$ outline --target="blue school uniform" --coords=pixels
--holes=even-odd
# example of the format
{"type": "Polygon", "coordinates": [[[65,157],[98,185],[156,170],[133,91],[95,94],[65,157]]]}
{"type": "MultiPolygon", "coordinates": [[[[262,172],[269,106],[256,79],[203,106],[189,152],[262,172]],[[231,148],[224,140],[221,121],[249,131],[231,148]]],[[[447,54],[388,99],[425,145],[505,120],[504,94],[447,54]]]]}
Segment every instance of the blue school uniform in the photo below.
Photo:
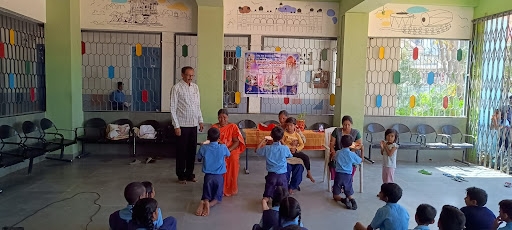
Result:
{"type": "Polygon", "coordinates": [[[370,225],[373,229],[388,230],[407,230],[409,221],[409,215],[406,209],[400,205],[396,203],[385,203],[387,204],[378,209],[370,225]]]}
{"type": "Polygon", "coordinates": [[[268,172],[267,176],[265,178],[266,182],[263,197],[272,197],[275,189],[278,185],[288,189],[288,182],[287,175],[288,167],[287,158],[293,157],[288,147],[283,145],[279,142],[275,142],[271,145],[267,145],[263,147],[256,150],[257,154],[266,158],[266,168],[268,172]]]}
{"type": "Polygon", "coordinates": [[[362,159],[348,148],[343,148],[343,149],[336,151],[335,160],[335,172],[336,170],[332,191],[334,195],[341,195],[342,188],[347,197],[354,194],[353,187],[353,183],[352,174],[353,166],[362,163],[362,159]]]}
{"type": "Polygon", "coordinates": [[[501,228],[497,229],[500,230],[512,230],[512,222],[507,222],[505,226],[501,228]]]}
{"type": "Polygon", "coordinates": [[[466,219],[465,225],[466,229],[467,230],[477,230],[492,229],[495,221],[496,217],[493,212],[486,207],[472,206],[467,206],[460,209],[464,214],[466,219]]]}
{"type": "Polygon", "coordinates": [[[211,201],[213,200],[222,201],[223,193],[224,180],[223,175],[227,172],[226,167],[225,158],[230,156],[229,150],[224,144],[220,144],[217,142],[212,142],[206,145],[202,145],[197,154],[198,159],[204,159],[203,164],[203,172],[205,173],[203,187],[203,192],[201,200],[206,200],[211,201]]]}

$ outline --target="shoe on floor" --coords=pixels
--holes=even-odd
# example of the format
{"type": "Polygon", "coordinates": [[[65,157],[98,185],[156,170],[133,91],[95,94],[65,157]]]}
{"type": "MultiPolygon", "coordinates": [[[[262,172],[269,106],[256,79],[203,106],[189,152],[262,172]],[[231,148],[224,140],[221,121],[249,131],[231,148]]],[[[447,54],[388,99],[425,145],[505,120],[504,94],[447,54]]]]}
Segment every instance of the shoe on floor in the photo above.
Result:
{"type": "Polygon", "coordinates": [[[352,204],[347,197],[346,199],[345,197],[344,202],[345,206],[346,204],[347,209],[352,209],[353,207],[352,208],[352,204]]]}
{"type": "Polygon", "coordinates": [[[151,157],[147,157],[149,158],[146,158],[146,163],[145,161],[146,164],[150,163],[154,163],[155,161],[156,160],[151,157]]]}
{"type": "Polygon", "coordinates": [[[357,209],[357,204],[355,200],[356,199],[352,199],[348,200],[350,201],[352,208],[350,209],[355,210],[357,209]]]}
{"type": "Polygon", "coordinates": [[[129,164],[132,165],[139,164],[142,162],[139,160],[135,159],[129,164]]]}

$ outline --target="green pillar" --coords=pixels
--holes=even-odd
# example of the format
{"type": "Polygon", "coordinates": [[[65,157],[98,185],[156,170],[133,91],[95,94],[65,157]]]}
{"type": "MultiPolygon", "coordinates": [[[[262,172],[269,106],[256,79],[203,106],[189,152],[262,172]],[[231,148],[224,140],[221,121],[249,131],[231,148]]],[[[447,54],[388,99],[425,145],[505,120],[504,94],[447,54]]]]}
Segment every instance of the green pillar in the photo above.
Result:
{"type": "MultiPolygon", "coordinates": [[[[83,121],[82,100],[82,84],[81,67],[82,63],[81,48],[80,5],[80,1],[46,0],[46,12],[45,37],[46,91],[46,102],[47,106],[46,117],[52,120],[58,128],[70,129],[82,126],[83,121]]],[[[69,152],[76,153],[76,144],[75,149],[67,148],[69,152]]]]}
{"type": "Polygon", "coordinates": [[[217,122],[217,111],[223,107],[223,70],[224,50],[223,13],[222,0],[215,5],[211,3],[215,1],[197,1],[198,5],[198,55],[196,76],[201,98],[201,106],[204,122],[209,123],[213,123],[217,122]]]}
{"type": "Polygon", "coordinates": [[[340,126],[342,116],[347,115],[352,116],[354,123],[354,128],[362,131],[364,124],[365,94],[366,62],[368,31],[368,22],[369,18],[368,13],[356,13],[346,12],[341,21],[342,31],[342,37],[340,41],[340,51],[339,57],[341,61],[339,68],[341,82],[341,86],[336,88],[335,96],[336,100],[334,120],[334,125],[340,126]]]}

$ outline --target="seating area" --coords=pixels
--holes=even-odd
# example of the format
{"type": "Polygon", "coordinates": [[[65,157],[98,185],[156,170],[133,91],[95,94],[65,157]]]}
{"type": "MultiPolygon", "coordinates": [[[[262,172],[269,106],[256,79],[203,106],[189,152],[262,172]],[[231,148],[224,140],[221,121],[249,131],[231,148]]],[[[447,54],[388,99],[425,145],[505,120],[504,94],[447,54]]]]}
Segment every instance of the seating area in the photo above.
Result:
{"type": "MultiPolygon", "coordinates": [[[[470,164],[466,160],[466,152],[474,147],[473,145],[475,138],[474,136],[462,133],[459,128],[452,125],[444,125],[438,130],[427,124],[418,124],[413,130],[406,125],[398,123],[388,128],[396,130],[399,134],[396,141],[400,149],[410,149],[416,151],[416,163],[418,163],[419,150],[447,150],[459,149],[462,151],[462,155],[461,159],[453,159],[456,161],[468,165],[470,164]]],[[[368,159],[371,160],[373,148],[381,148],[380,141],[384,139],[385,127],[378,123],[371,123],[366,126],[365,132],[368,145],[368,159]]]]}

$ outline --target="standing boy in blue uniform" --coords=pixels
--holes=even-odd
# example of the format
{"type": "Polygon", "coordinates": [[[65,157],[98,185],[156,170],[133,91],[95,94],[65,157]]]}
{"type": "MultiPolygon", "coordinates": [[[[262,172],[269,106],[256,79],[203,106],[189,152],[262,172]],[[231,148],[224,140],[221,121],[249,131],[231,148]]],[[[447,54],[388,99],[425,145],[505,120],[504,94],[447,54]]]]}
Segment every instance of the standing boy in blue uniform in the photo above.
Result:
{"type": "Polygon", "coordinates": [[[355,200],[352,196],[354,194],[353,185],[352,174],[353,166],[356,165],[361,164],[362,160],[358,155],[351,151],[350,151],[349,147],[353,144],[353,138],[349,135],[342,136],[340,141],[343,149],[338,150],[334,156],[335,164],[335,170],[336,172],[334,180],[333,189],[332,187],[333,199],[336,201],[340,201],[345,204],[348,209],[357,210],[357,204],[355,200]],[[343,188],[346,198],[342,198],[340,195],[343,188]]]}
{"type": "Polygon", "coordinates": [[[230,156],[230,153],[226,145],[217,143],[220,137],[220,130],[216,128],[210,128],[207,134],[207,138],[211,143],[202,145],[197,154],[197,159],[203,159],[204,157],[202,171],[205,173],[203,186],[203,192],[200,204],[196,212],[196,216],[208,216],[211,207],[222,201],[224,181],[223,174],[227,173],[226,167],[225,158],[230,156]]]}
{"type": "Polygon", "coordinates": [[[286,177],[288,167],[287,158],[293,157],[288,147],[280,143],[284,135],[284,130],[280,127],[274,127],[271,132],[271,136],[272,140],[264,139],[260,142],[256,149],[257,154],[266,158],[266,168],[268,172],[267,176],[265,178],[266,182],[262,202],[262,209],[267,208],[267,203],[271,197],[272,197],[277,186],[281,186],[287,189],[288,185],[287,175],[286,177]],[[267,146],[267,142],[271,142],[273,143],[267,146]]]}

